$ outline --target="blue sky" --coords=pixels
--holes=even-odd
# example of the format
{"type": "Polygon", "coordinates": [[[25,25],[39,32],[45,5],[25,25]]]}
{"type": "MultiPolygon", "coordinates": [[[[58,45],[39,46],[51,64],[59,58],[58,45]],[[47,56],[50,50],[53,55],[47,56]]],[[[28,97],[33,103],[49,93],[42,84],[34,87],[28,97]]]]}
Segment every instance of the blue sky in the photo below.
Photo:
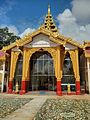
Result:
{"type": "MultiPolygon", "coordinates": [[[[54,19],[56,20],[57,15],[61,12],[62,12],[67,8],[71,8],[71,0],[45,0],[45,3],[44,0],[0,0],[0,8],[3,8],[3,12],[4,12],[5,10],[6,11],[5,15],[2,13],[1,19],[0,17],[1,21],[0,19],[0,24],[13,25],[15,25],[19,31],[19,32],[23,32],[27,27],[31,27],[38,28],[41,23],[42,25],[45,16],[47,12],[47,8],[49,3],[51,7],[51,12],[53,16],[54,19]],[[6,19],[3,19],[4,18],[6,19]]],[[[56,23],[58,23],[57,20],[56,23]]]]}
{"type": "Polygon", "coordinates": [[[57,26],[59,32],[65,36],[70,37],[77,41],[81,43],[84,40],[90,40],[90,0],[0,0],[0,27],[4,27],[6,26],[8,27],[10,32],[14,32],[14,34],[19,35],[22,37],[26,34],[35,30],[43,23],[45,16],[47,13],[48,4],[50,4],[51,10],[52,15],[57,26]]]}

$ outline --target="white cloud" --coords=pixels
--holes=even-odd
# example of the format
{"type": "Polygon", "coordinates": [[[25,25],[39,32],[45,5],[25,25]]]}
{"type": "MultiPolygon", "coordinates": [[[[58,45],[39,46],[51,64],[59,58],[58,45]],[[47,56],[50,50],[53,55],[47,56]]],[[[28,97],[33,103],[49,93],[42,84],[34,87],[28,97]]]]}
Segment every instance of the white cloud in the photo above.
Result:
{"type": "Polygon", "coordinates": [[[1,7],[0,8],[0,15],[6,14],[7,12],[13,9],[13,5],[15,5],[15,1],[14,0],[10,1],[12,0],[5,0],[1,7]]]}
{"type": "Polygon", "coordinates": [[[24,37],[24,36],[29,34],[30,33],[34,32],[36,30],[33,28],[29,28],[25,29],[23,33],[19,34],[19,32],[15,25],[0,25],[0,28],[3,28],[8,27],[10,33],[14,33],[16,35],[20,36],[21,38],[24,37]]]}
{"type": "Polygon", "coordinates": [[[10,19],[8,15],[7,14],[8,12],[12,10],[14,5],[15,5],[15,1],[13,0],[5,0],[1,6],[0,7],[0,24],[9,24],[11,20],[10,19]]]}
{"type": "Polygon", "coordinates": [[[81,43],[85,40],[90,40],[90,24],[87,24],[82,26],[77,23],[77,19],[72,13],[69,9],[67,9],[61,14],[59,14],[57,18],[59,22],[59,24],[58,28],[60,33],[68,37],[70,37],[74,39],[75,40],[76,40],[81,43]]]}
{"type": "Polygon", "coordinates": [[[29,34],[30,33],[34,32],[36,30],[33,28],[28,28],[24,30],[24,32],[19,35],[21,38],[24,37],[24,36],[29,34]]]}
{"type": "Polygon", "coordinates": [[[0,27],[2,28],[7,27],[9,28],[9,32],[14,33],[16,35],[18,35],[19,31],[17,29],[15,25],[10,25],[11,21],[7,14],[8,12],[12,10],[14,5],[16,4],[15,0],[5,0],[1,6],[0,9],[0,25],[1,23],[0,27]]]}
{"type": "Polygon", "coordinates": [[[15,33],[13,34],[18,35],[19,31],[18,30],[15,26],[16,25],[0,25],[1,28],[8,27],[10,33],[15,33]]]}
{"type": "Polygon", "coordinates": [[[72,3],[72,14],[76,17],[77,21],[78,22],[80,23],[78,24],[87,24],[85,23],[89,24],[90,22],[90,0],[73,0],[72,3]]]}
{"type": "Polygon", "coordinates": [[[10,25],[9,27],[8,25],[9,31],[9,32],[14,33],[16,35],[18,35],[19,31],[17,29],[14,25],[10,25]]]}
{"type": "Polygon", "coordinates": [[[70,22],[75,22],[76,21],[75,17],[74,17],[69,9],[66,9],[63,13],[58,15],[58,19],[62,20],[60,21],[63,22],[65,21],[70,22]]]}

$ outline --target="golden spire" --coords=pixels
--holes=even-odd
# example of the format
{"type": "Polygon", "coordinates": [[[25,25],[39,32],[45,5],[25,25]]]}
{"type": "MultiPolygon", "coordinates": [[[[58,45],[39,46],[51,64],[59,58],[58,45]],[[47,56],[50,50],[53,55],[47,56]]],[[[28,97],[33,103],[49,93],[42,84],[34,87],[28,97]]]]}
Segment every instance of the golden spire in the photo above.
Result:
{"type": "Polygon", "coordinates": [[[49,30],[53,32],[57,32],[57,28],[53,20],[53,18],[50,12],[50,5],[48,5],[48,12],[45,18],[44,25],[43,23],[43,28],[49,30]]]}
{"type": "Polygon", "coordinates": [[[48,15],[50,15],[50,5],[48,5],[48,15]]]}

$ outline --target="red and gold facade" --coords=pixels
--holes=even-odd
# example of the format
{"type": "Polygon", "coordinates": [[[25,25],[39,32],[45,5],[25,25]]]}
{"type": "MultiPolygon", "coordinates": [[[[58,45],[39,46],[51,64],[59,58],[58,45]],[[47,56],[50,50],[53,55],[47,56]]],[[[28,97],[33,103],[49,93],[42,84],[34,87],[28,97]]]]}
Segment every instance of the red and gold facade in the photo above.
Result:
{"type": "Polygon", "coordinates": [[[53,25],[51,24],[53,27],[50,26],[50,23],[52,20],[53,19],[49,20],[49,19],[53,17],[48,17],[51,16],[50,12],[50,8],[48,8],[48,13],[46,19],[48,19],[48,20],[46,20],[44,25],[42,25],[39,29],[32,33],[19,40],[16,40],[16,42],[8,46],[4,47],[3,47],[2,51],[9,54],[9,57],[5,58],[10,60],[10,72],[8,82],[8,93],[14,93],[18,91],[14,90],[13,87],[13,83],[15,75],[16,66],[18,59],[18,58],[20,54],[23,56],[22,73],[21,87],[19,91],[18,92],[19,94],[26,94],[24,93],[28,92],[27,87],[29,85],[30,79],[30,62],[31,58],[34,53],[43,51],[44,52],[48,52],[52,57],[54,66],[56,82],[56,93],[57,95],[61,95],[63,94],[62,87],[63,66],[63,65],[66,52],[67,52],[71,55],[70,56],[72,62],[74,74],[75,82],[75,87],[76,89],[74,93],[70,91],[69,86],[68,84],[67,94],[75,94],[79,95],[80,93],[80,80],[79,63],[79,58],[80,50],[84,49],[83,48],[83,46],[79,44],[78,43],[73,41],[71,38],[67,38],[59,34],[54,23],[53,24],[53,25]],[[45,36],[44,43],[47,36],[47,40],[48,45],[43,45],[43,39],[37,36],[39,36],[40,35],[46,36],[46,38],[45,36]],[[41,39],[40,42],[41,42],[40,45],[36,46],[33,45],[33,40],[35,44],[35,39],[37,42],[40,38],[41,39]]]}
{"type": "MultiPolygon", "coordinates": [[[[36,52],[42,51],[40,50],[43,49],[43,51],[46,51],[51,54],[52,58],[54,62],[54,66],[56,79],[56,91],[57,95],[62,95],[62,89],[61,87],[62,79],[63,65],[65,53],[68,51],[70,55],[71,60],[73,65],[74,74],[76,82],[76,92],[74,94],[80,94],[80,83],[79,66],[79,58],[78,60],[79,53],[78,46],[77,49],[69,50],[65,50],[66,38],[64,41],[64,39],[61,35],[61,38],[55,35],[55,37],[53,36],[49,33],[47,34],[47,30],[39,29],[39,30],[31,34],[29,38],[29,36],[27,36],[23,39],[18,41],[16,41],[16,45],[11,49],[11,56],[10,71],[10,75],[8,85],[8,93],[13,93],[13,82],[15,73],[16,65],[18,58],[19,54],[22,54],[23,58],[22,72],[22,76],[21,89],[19,92],[21,94],[23,94],[27,92],[27,87],[28,83],[30,80],[28,76],[28,71],[30,70],[29,66],[29,62],[31,58],[32,55],[36,52]],[[54,42],[58,45],[54,47],[32,47],[30,48],[24,47],[24,45],[31,42],[33,37],[39,35],[37,34],[42,34],[50,36],[48,37],[50,40],[50,41],[54,42]],[[12,50],[15,48],[17,50],[12,50]]],[[[4,48],[3,49],[3,50],[8,48],[6,47],[4,48]]],[[[74,93],[67,93],[69,94],[73,94],[74,93]]],[[[6,50],[7,52],[9,51],[7,50],[6,50]]],[[[71,40],[69,41],[71,42],[71,40]]],[[[69,43],[71,44],[73,43],[69,43]]],[[[30,77],[30,74],[29,75],[30,77]]]]}

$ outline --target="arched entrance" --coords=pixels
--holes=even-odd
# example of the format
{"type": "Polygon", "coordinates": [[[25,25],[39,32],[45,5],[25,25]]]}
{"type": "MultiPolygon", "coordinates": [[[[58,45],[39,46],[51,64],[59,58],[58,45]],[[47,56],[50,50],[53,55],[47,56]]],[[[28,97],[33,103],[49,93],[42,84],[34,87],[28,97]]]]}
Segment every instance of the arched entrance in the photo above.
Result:
{"type": "Polygon", "coordinates": [[[54,66],[52,57],[51,57],[50,53],[46,52],[42,52],[44,51],[40,52],[35,52],[32,56],[30,60],[30,83],[29,87],[30,85],[29,89],[32,91],[44,90],[51,91],[55,91],[56,87],[55,74],[54,66]]]}
{"type": "Polygon", "coordinates": [[[18,90],[20,91],[21,90],[21,86],[22,76],[22,70],[23,58],[22,54],[19,54],[18,59],[16,65],[15,74],[14,75],[13,86],[13,90],[16,90],[16,84],[18,84],[18,90]]]}
{"type": "Polygon", "coordinates": [[[76,87],[74,74],[72,62],[70,56],[69,52],[66,52],[66,54],[64,60],[63,67],[63,71],[62,84],[62,92],[64,93],[66,93],[71,92],[69,93],[74,92],[76,91],[76,87]],[[69,90],[69,91],[68,92],[68,90],[69,90]]]}

